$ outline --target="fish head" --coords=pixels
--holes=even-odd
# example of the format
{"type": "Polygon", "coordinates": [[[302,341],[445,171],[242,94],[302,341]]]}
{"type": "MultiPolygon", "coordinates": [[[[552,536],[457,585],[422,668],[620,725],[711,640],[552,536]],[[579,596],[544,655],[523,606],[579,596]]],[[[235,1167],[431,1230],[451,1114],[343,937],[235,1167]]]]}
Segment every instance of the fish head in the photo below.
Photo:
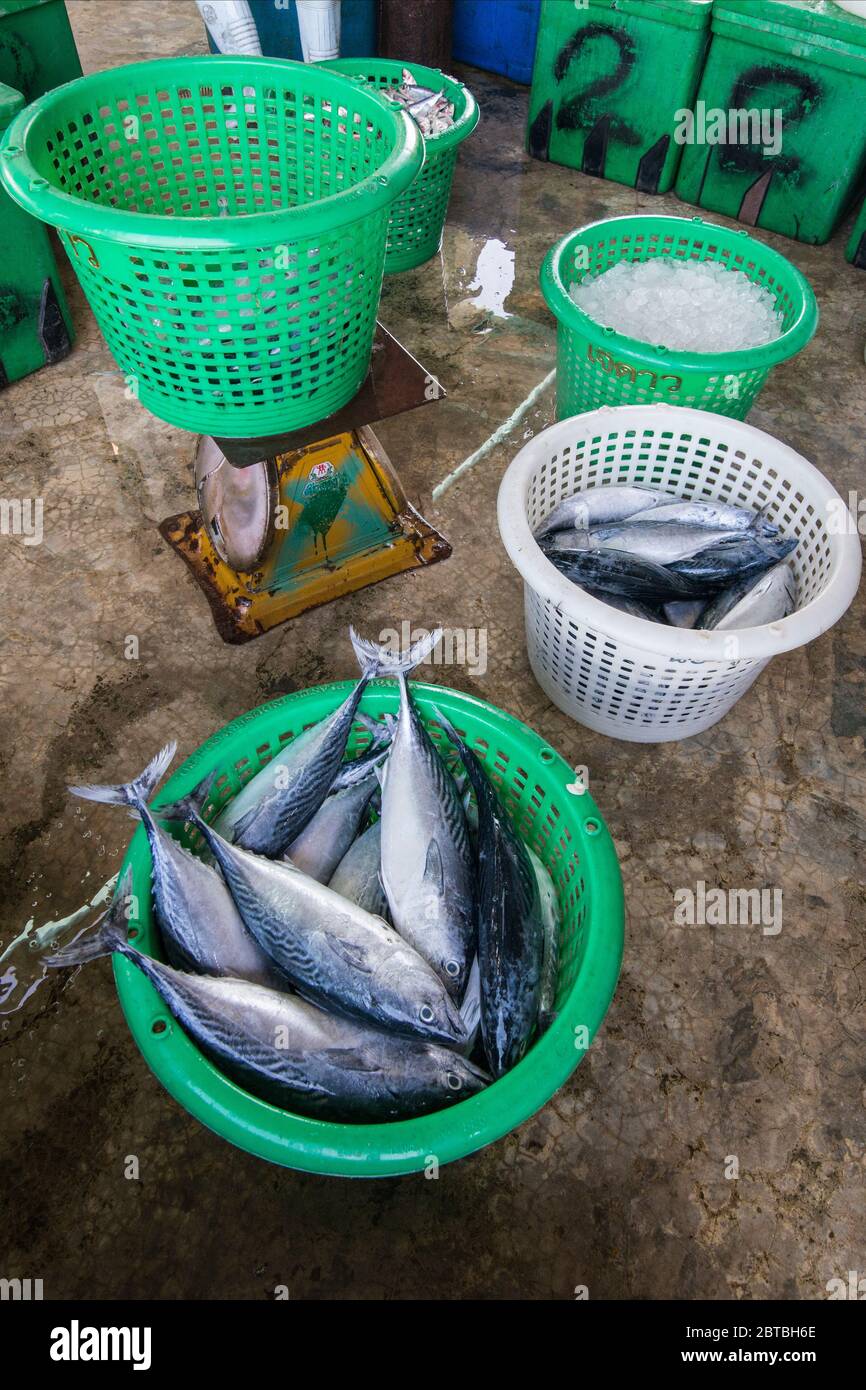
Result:
{"type": "Polygon", "coordinates": [[[467,1041],[466,1029],[456,1002],[450,998],[447,988],[431,966],[413,951],[400,951],[391,959],[389,972],[396,992],[403,1001],[403,1021],[413,1032],[448,1046],[461,1045],[467,1041]]]}
{"type": "Polygon", "coordinates": [[[433,1080],[438,1103],[443,1106],[461,1101],[479,1092],[490,1084],[492,1078],[482,1069],[461,1055],[436,1048],[433,1063],[435,1070],[433,1080]]]}

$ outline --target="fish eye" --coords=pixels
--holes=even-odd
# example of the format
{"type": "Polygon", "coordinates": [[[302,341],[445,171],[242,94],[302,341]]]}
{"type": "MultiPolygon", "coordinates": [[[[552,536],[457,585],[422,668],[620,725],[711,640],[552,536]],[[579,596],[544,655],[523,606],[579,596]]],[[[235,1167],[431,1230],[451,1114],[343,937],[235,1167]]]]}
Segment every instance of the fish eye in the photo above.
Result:
{"type": "Polygon", "coordinates": [[[462,1080],[455,1072],[449,1072],[446,1076],[446,1081],[448,1088],[457,1091],[462,1088],[462,1080]]]}
{"type": "Polygon", "coordinates": [[[452,960],[445,963],[445,970],[448,975],[452,977],[458,976],[460,972],[460,967],[459,962],[452,960]]]}
{"type": "Polygon", "coordinates": [[[427,1023],[432,1023],[434,1019],[434,1013],[432,1008],[428,1005],[424,1005],[420,1010],[419,1016],[422,1022],[427,1023]]]}

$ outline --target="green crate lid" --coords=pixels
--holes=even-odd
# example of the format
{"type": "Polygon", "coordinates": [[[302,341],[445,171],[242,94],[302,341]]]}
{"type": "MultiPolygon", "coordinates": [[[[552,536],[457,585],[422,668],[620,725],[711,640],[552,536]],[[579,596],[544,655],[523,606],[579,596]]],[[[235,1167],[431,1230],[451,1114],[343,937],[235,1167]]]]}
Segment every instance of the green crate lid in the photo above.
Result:
{"type": "Polygon", "coordinates": [[[641,19],[695,29],[707,27],[710,21],[713,0],[654,0],[650,5],[644,0],[589,0],[588,8],[592,10],[602,10],[635,16],[641,19]]]}
{"type": "Polygon", "coordinates": [[[24,104],[24,97],[22,93],[0,81],[0,133],[4,132],[14,117],[24,104]]]}
{"type": "Polygon", "coordinates": [[[820,64],[862,73],[866,59],[866,21],[828,0],[716,0],[711,25],[714,32],[820,64]]]}

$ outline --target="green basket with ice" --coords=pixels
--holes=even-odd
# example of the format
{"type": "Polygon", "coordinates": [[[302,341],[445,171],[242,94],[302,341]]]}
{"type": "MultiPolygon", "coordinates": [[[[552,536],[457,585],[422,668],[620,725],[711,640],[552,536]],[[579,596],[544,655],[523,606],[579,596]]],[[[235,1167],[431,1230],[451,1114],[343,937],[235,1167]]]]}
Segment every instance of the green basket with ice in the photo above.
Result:
{"type": "Polygon", "coordinates": [[[558,323],[557,415],[561,419],[603,406],[661,401],[744,419],[773,366],[797,354],[816,332],[819,311],[809,282],[784,256],[739,229],[730,230],[695,218],[636,215],[602,220],[569,233],[550,250],[539,272],[542,292],[558,323]]]}

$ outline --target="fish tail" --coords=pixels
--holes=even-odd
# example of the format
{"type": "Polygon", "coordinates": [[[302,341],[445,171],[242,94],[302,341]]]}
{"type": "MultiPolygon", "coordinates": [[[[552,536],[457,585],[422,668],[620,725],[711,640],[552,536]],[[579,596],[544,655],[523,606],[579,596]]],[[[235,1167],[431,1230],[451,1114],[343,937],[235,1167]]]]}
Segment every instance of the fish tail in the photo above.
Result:
{"type": "Polygon", "coordinates": [[[421,635],[406,651],[394,653],[390,648],[360,636],[354,628],[350,626],[350,636],[355,653],[364,674],[370,678],[374,676],[406,676],[430,654],[442,636],[442,628],[438,627],[421,635]]]}
{"type": "Polygon", "coordinates": [[[210,796],[217,774],[216,769],[204,777],[189,793],[165,805],[156,808],[155,813],[160,819],[176,822],[190,822],[197,823],[201,819],[203,810],[210,796]]]}
{"type": "Polygon", "coordinates": [[[71,785],[68,790],[75,796],[92,801],[136,807],[141,803],[147,803],[172,760],[177,748],[176,742],[172,741],[161,750],[138,776],[129,783],[113,785],[71,785]]]}
{"type": "Polygon", "coordinates": [[[132,902],[132,869],[127,868],[119,884],[111,906],[97,921],[95,930],[79,939],[43,958],[43,963],[50,968],[64,968],[84,964],[116,952],[132,957],[139,955],[127,940],[128,924],[132,902]]]}

